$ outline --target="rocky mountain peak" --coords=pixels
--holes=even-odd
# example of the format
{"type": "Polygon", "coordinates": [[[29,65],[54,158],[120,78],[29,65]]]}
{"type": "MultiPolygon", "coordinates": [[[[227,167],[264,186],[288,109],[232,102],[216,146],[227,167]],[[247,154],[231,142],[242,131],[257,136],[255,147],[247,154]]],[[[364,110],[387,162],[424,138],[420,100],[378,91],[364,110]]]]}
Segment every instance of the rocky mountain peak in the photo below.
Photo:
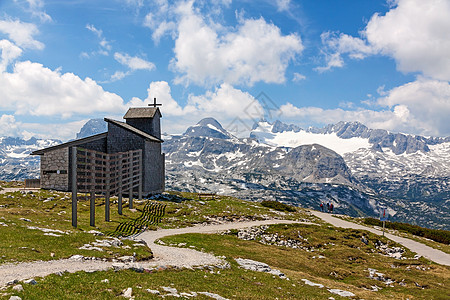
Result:
{"type": "Polygon", "coordinates": [[[185,131],[184,135],[191,137],[208,137],[224,139],[228,139],[233,138],[231,134],[225,130],[219,122],[213,118],[205,118],[201,120],[195,125],[190,127],[185,131]]]}
{"type": "Polygon", "coordinates": [[[76,134],[76,139],[78,139],[86,137],[105,132],[107,131],[107,123],[102,119],[91,119],[86,123],[84,124],[79,133],[76,134]]]}

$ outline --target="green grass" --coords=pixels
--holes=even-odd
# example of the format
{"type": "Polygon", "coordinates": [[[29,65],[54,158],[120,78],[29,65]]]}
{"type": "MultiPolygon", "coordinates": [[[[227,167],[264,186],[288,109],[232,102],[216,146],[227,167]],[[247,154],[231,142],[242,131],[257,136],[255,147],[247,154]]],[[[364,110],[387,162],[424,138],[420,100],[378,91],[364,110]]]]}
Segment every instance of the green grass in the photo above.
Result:
{"type": "MultiPolygon", "coordinates": [[[[30,194],[19,192],[0,194],[0,222],[7,226],[0,225],[0,263],[40,260],[51,260],[69,257],[76,254],[106,258],[136,254],[137,259],[142,260],[151,258],[152,254],[148,248],[133,246],[134,242],[123,239],[124,245],[132,248],[128,249],[121,248],[107,249],[103,252],[92,250],[82,250],[78,248],[84,245],[107,237],[97,237],[87,231],[94,230],[104,232],[114,232],[121,222],[132,222],[141,216],[146,201],[139,202],[135,198],[133,210],[128,209],[126,199],[123,208],[123,215],[118,215],[117,206],[112,198],[110,222],[104,222],[105,207],[103,198],[96,199],[96,227],[89,226],[89,199],[80,193],[78,201],[78,228],[73,228],[71,224],[71,194],[62,192],[39,190],[30,194]],[[31,226],[63,231],[68,233],[57,237],[45,235],[43,231],[27,228],[31,226]],[[32,222],[23,221],[24,217],[32,222]]],[[[202,201],[197,200],[197,194],[185,193],[172,193],[179,195],[181,202],[160,201],[156,203],[166,205],[166,214],[162,218],[162,223],[158,224],[161,228],[171,228],[192,226],[201,223],[211,223],[218,219],[230,221],[244,218],[253,219],[263,219],[269,217],[280,217],[290,219],[307,218],[305,212],[281,213],[262,206],[258,203],[249,202],[230,197],[220,196],[216,200],[202,201]]],[[[20,182],[9,182],[8,186],[20,186],[20,182]]],[[[149,229],[157,229],[156,224],[149,229]]]]}
{"type": "MultiPolygon", "coordinates": [[[[87,231],[94,230],[103,232],[114,231],[119,222],[136,219],[141,213],[137,211],[131,211],[125,208],[122,216],[118,215],[116,206],[112,205],[111,212],[111,222],[104,222],[104,199],[96,199],[96,227],[89,226],[89,202],[80,198],[78,205],[78,228],[73,228],[71,224],[71,199],[69,193],[56,192],[40,190],[31,194],[23,194],[19,192],[0,194],[0,218],[3,225],[0,225],[0,263],[40,260],[50,260],[70,257],[71,255],[78,254],[106,258],[111,258],[135,253],[138,260],[145,260],[152,257],[151,250],[146,247],[134,246],[135,242],[128,240],[123,240],[124,246],[131,247],[104,248],[105,251],[87,250],[77,249],[85,244],[93,242],[98,239],[106,239],[107,237],[95,236],[87,231]],[[64,231],[68,234],[56,233],[59,237],[45,235],[41,230],[28,228],[35,227],[64,231]],[[53,200],[44,202],[52,196],[53,200]],[[31,220],[29,222],[22,219],[31,220]]],[[[137,209],[144,204],[136,204],[137,209]]]]}
{"type": "MultiPolygon", "coordinates": [[[[62,276],[52,275],[37,280],[38,284],[33,286],[23,284],[25,291],[18,293],[9,288],[4,291],[6,300],[11,295],[17,295],[25,299],[78,299],[87,295],[92,299],[112,299],[120,295],[125,288],[132,287],[135,298],[156,299],[162,298],[148,293],[146,289],[163,291],[161,287],[165,286],[175,288],[180,292],[196,292],[207,291],[231,299],[327,299],[331,297],[338,299],[345,299],[322,289],[305,285],[301,279],[307,279],[330,288],[335,288],[353,292],[358,298],[371,299],[447,299],[450,295],[446,288],[450,283],[450,268],[437,265],[423,259],[417,260],[397,260],[381,255],[374,250],[373,243],[380,238],[384,243],[389,241],[368,232],[324,226],[296,225],[274,225],[269,227],[268,233],[276,233],[286,238],[299,239],[299,234],[308,241],[301,239],[307,245],[314,248],[313,252],[261,244],[256,241],[243,241],[232,234],[218,235],[190,234],[167,237],[162,240],[167,244],[187,243],[185,247],[193,246],[216,255],[224,255],[232,268],[223,270],[215,269],[188,270],[184,269],[171,269],[139,273],[130,270],[97,272],[91,273],[79,272],[72,274],[66,273],[62,276]],[[291,280],[283,280],[270,274],[244,270],[238,266],[234,259],[239,257],[252,259],[266,263],[286,274],[291,280]],[[387,287],[382,283],[369,278],[367,268],[374,268],[396,281],[393,287],[387,287]],[[380,291],[376,292],[366,290],[375,285],[384,288],[380,291]],[[359,239],[364,233],[370,244],[364,245],[359,239]],[[397,284],[403,278],[406,284],[405,288],[397,284]],[[426,287],[424,289],[417,287],[414,282],[426,287]],[[316,258],[320,255],[326,256],[322,259],[316,258]],[[101,282],[108,278],[109,283],[101,282]]],[[[197,299],[211,299],[200,295],[197,299]]]]}
{"type": "MultiPolygon", "coordinates": [[[[415,235],[409,232],[386,228],[386,232],[399,236],[411,239],[424,244],[428,246],[442,251],[450,255],[450,245],[428,239],[428,238],[415,235]]],[[[356,223],[362,225],[375,228],[382,230],[382,225],[378,226],[366,224],[365,218],[354,218],[349,216],[339,215],[334,215],[334,216],[350,222],[356,223]]]]}
{"type": "MultiPolygon", "coordinates": [[[[307,279],[325,286],[350,291],[365,299],[449,299],[450,295],[445,287],[450,285],[450,268],[435,264],[423,258],[416,260],[412,259],[398,260],[381,255],[375,246],[377,240],[397,246],[394,242],[365,231],[335,228],[309,215],[302,209],[296,208],[294,212],[278,211],[254,202],[243,201],[232,197],[220,196],[213,200],[199,201],[196,193],[171,193],[179,196],[178,202],[164,201],[158,202],[166,205],[166,213],[159,226],[163,228],[179,228],[204,223],[211,223],[238,220],[255,220],[273,217],[286,219],[315,221],[316,225],[302,225],[298,224],[269,226],[267,233],[276,234],[282,238],[300,241],[309,251],[263,244],[257,241],[246,241],[238,239],[235,231],[222,235],[193,234],[167,237],[162,240],[167,244],[186,243],[185,247],[192,246],[199,250],[225,256],[232,268],[223,270],[202,270],[172,269],[140,273],[129,270],[115,271],[65,273],[61,276],[51,275],[37,279],[38,285],[24,285],[24,292],[13,292],[11,286],[0,292],[0,299],[9,299],[10,295],[17,295],[25,299],[113,299],[120,295],[125,288],[132,287],[135,298],[156,299],[162,298],[148,293],[145,289],[156,289],[162,292],[162,286],[174,287],[180,292],[212,292],[231,299],[315,299],[342,298],[323,289],[305,285],[300,279],[307,279]],[[267,263],[273,268],[279,269],[289,277],[289,281],[276,278],[269,274],[243,270],[234,262],[237,257],[248,258],[267,263]],[[393,287],[387,287],[381,282],[368,278],[368,268],[373,268],[396,281],[393,287]],[[367,291],[374,285],[384,288],[377,292],[367,291]],[[361,241],[362,234],[369,240],[367,245],[361,241]],[[405,288],[398,284],[402,279],[406,284],[405,288]],[[415,283],[420,284],[424,289],[417,287],[415,283]],[[109,283],[101,282],[108,278],[109,283]],[[318,258],[320,254],[326,258],[318,258]]],[[[135,201],[135,210],[129,210],[124,204],[124,215],[118,216],[116,203],[111,205],[111,222],[104,222],[104,199],[97,199],[95,228],[89,226],[89,200],[78,200],[78,229],[71,227],[71,203],[70,194],[50,191],[40,191],[33,194],[14,193],[0,196],[0,221],[8,226],[0,226],[0,264],[15,261],[49,260],[68,257],[74,254],[111,258],[136,252],[138,259],[146,259],[152,256],[148,248],[132,246],[135,242],[124,240],[129,249],[119,248],[106,249],[102,252],[78,249],[81,245],[105,238],[86,233],[92,229],[104,232],[114,231],[118,224],[138,218],[145,204],[135,201]],[[59,237],[45,236],[42,231],[26,228],[30,226],[55,229],[69,232],[59,237]],[[54,197],[52,201],[43,202],[50,197],[54,197]],[[31,223],[20,219],[27,218],[31,223]]],[[[405,255],[410,258],[415,254],[407,251],[405,255]]],[[[198,299],[211,299],[199,294],[198,299]]]]}
{"type": "MultiPolygon", "coordinates": [[[[393,246],[399,245],[388,240],[370,233],[351,229],[342,229],[326,226],[295,225],[276,225],[270,226],[269,232],[276,233],[287,238],[297,238],[299,233],[308,240],[305,244],[316,249],[312,253],[304,250],[265,245],[255,241],[243,241],[232,235],[209,235],[193,234],[167,237],[162,240],[167,244],[187,243],[185,247],[193,246],[198,249],[231,258],[244,257],[267,263],[272,267],[281,270],[291,278],[293,282],[299,282],[303,278],[335,288],[351,291],[361,298],[370,299],[386,299],[390,298],[401,299],[448,299],[450,294],[446,288],[450,283],[450,268],[432,263],[422,258],[418,260],[411,259],[399,260],[384,256],[378,253],[374,246],[375,240],[381,240],[393,246]],[[368,278],[368,268],[373,268],[396,281],[393,288],[387,287],[381,282],[368,278]],[[367,291],[374,285],[384,288],[378,292],[367,291]],[[368,246],[361,242],[360,238],[363,234],[369,241],[368,246]],[[406,287],[402,287],[397,283],[404,280],[406,287]],[[416,287],[415,282],[427,288],[423,289],[416,287]],[[426,270],[416,269],[417,265],[426,270]],[[326,258],[317,258],[320,254],[326,258]]],[[[406,256],[413,256],[410,251],[406,256]]]]}
{"type": "Polygon", "coordinates": [[[245,219],[252,220],[261,220],[269,218],[278,218],[294,220],[304,219],[314,221],[315,217],[308,215],[304,209],[296,207],[294,212],[282,212],[266,207],[257,202],[244,201],[233,197],[225,196],[216,196],[216,200],[198,200],[197,193],[192,193],[170,192],[170,194],[179,196],[184,200],[179,203],[173,202],[167,202],[166,213],[162,220],[161,228],[171,228],[186,227],[204,223],[212,223],[216,220],[227,221],[233,221],[245,219]]]}
{"type": "MultiPolygon", "coordinates": [[[[138,273],[128,270],[116,272],[112,271],[88,273],[80,272],[72,274],[66,274],[62,276],[52,275],[38,281],[38,284],[33,286],[24,285],[24,292],[13,292],[9,289],[3,299],[9,299],[10,294],[17,295],[25,299],[76,299],[85,298],[88,294],[90,299],[112,299],[120,296],[123,290],[129,287],[133,288],[133,295],[138,299],[161,299],[161,296],[154,296],[145,290],[150,289],[162,291],[162,286],[175,288],[180,292],[209,292],[218,294],[223,297],[231,299],[316,299],[327,299],[331,294],[323,289],[318,289],[306,286],[301,282],[288,281],[272,277],[271,275],[243,270],[233,265],[231,269],[223,270],[213,270],[214,274],[207,270],[178,270],[172,269],[161,271],[155,271],[151,273],[138,273]],[[109,284],[101,281],[105,279],[109,279],[109,284]]],[[[200,294],[196,299],[212,299],[200,294]]]]}
{"type": "MultiPolygon", "coordinates": [[[[418,226],[419,225],[414,225],[406,223],[396,222],[390,222],[388,221],[384,223],[386,228],[397,230],[404,232],[410,233],[416,236],[424,237],[443,244],[448,245],[450,244],[450,231],[444,230],[431,229],[418,226]]],[[[363,222],[367,225],[382,226],[382,221],[374,218],[364,218],[363,222]]]]}
{"type": "Polygon", "coordinates": [[[282,203],[277,201],[269,200],[265,200],[261,202],[261,204],[262,206],[274,209],[280,211],[291,212],[295,212],[296,210],[296,208],[290,205],[282,203]]]}

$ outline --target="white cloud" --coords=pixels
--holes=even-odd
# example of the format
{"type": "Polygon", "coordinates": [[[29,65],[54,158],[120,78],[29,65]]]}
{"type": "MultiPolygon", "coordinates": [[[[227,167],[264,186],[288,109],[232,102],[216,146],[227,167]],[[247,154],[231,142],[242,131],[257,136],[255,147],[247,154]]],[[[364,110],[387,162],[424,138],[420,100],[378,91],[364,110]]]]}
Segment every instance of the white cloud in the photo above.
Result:
{"type": "Polygon", "coordinates": [[[399,0],[391,3],[391,8],[384,16],[377,14],[373,15],[364,30],[360,33],[360,37],[353,37],[346,34],[341,34],[326,32],[321,35],[322,39],[327,66],[316,68],[320,71],[327,70],[333,67],[343,67],[342,55],[347,54],[354,59],[361,59],[374,54],[382,54],[394,58],[400,71],[407,72],[420,72],[424,75],[439,80],[450,80],[450,17],[450,1],[434,0],[425,1],[419,0],[399,0]]]}
{"type": "Polygon", "coordinates": [[[235,31],[220,35],[210,26],[204,23],[200,16],[192,13],[183,15],[178,28],[178,35],[175,46],[175,58],[172,64],[175,70],[183,74],[178,81],[192,82],[199,84],[225,82],[252,85],[256,82],[262,81],[268,83],[281,83],[285,81],[285,71],[290,60],[294,59],[296,54],[300,54],[303,48],[299,35],[291,34],[286,36],[282,35],[279,28],[272,24],[267,23],[263,18],[244,20],[235,31]]]}
{"type": "Polygon", "coordinates": [[[0,40],[1,59],[0,62],[0,73],[6,70],[6,69],[8,65],[22,54],[22,49],[18,47],[9,41],[7,40],[0,40]]]}
{"type": "Polygon", "coordinates": [[[414,127],[423,134],[436,135],[450,135],[450,124],[449,120],[450,112],[450,83],[443,81],[420,78],[417,80],[395,88],[389,91],[386,96],[378,100],[378,104],[394,108],[394,111],[398,117],[403,119],[410,127],[414,127]]]}
{"type": "MultiPolygon", "coordinates": [[[[44,6],[44,2],[41,0],[25,0],[28,4],[28,10],[32,15],[33,16],[39,18],[41,22],[51,22],[52,18],[43,10],[44,6]]],[[[17,3],[19,1],[17,0],[13,0],[17,3]]]]}
{"type": "Polygon", "coordinates": [[[26,139],[33,137],[45,139],[59,139],[63,142],[75,138],[77,133],[79,132],[82,127],[89,119],[84,119],[82,120],[74,121],[72,122],[43,124],[37,123],[23,123],[19,122],[18,127],[20,130],[20,134],[17,136],[21,136],[26,139]]]}
{"type": "Polygon", "coordinates": [[[230,85],[225,83],[221,85],[213,91],[208,91],[202,95],[189,94],[186,105],[181,105],[173,98],[169,84],[165,81],[151,82],[148,91],[148,96],[144,101],[138,98],[134,98],[126,105],[135,106],[146,106],[153,102],[153,98],[157,98],[157,102],[162,104],[162,110],[164,117],[164,132],[179,133],[183,131],[188,127],[196,123],[201,119],[207,117],[214,117],[225,126],[238,117],[242,122],[246,122],[247,129],[251,127],[254,121],[264,116],[264,108],[255,98],[248,93],[235,88],[230,85]]]}
{"type": "Polygon", "coordinates": [[[294,33],[283,35],[279,27],[265,21],[262,17],[258,19],[246,19],[239,14],[238,23],[235,27],[227,27],[213,20],[220,19],[221,5],[227,5],[229,1],[219,1],[202,16],[199,7],[194,7],[194,1],[181,1],[174,5],[170,5],[165,1],[160,1],[153,12],[146,16],[144,25],[152,29],[153,40],[157,43],[163,35],[170,34],[175,41],[174,52],[175,56],[171,63],[171,68],[180,74],[174,82],[188,84],[193,83],[203,86],[210,86],[224,82],[232,84],[252,85],[256,82],[277,83],[285,82],[285,72],[289,62],[302,52],[303,46],[300,37],[294,33]]]}
{"type": "Polygon", "coordinates": [[[137,57],[133,57],[125,53],[126,54],[116,52],[113,57],[120,63],[126,66],[132,70],[153,70],[156,68],[154,64],[141,58],[137,57]]]}
{"type": "Polygon", "coordinates": [[[306,79],[306,76],[302,74],[296,72],[292,75],[294,75],[292,81],[296,82],[301,81],[306,79]]]}
{"type": "Polygon", "coordinates": [[[12,115],[8,115],[4,114],[0,116],[0,136],[15,136],[19,135],[19,123],[17,123],[14,116],[12,115]]]}
{"type": "Polygon", "coordinates": [[[54,71],[44,67],[40,64],[27,61],[16,63],[12,73],[5,72],[0,74],[0,109],[13,110],[17,114],[22,114],[40,116],[46,116],[69,117],[75,114],[79,114],[90,115],[97,112],[120,112],[125,110],[122,98],[115,94],[106,91],[93,80],[89,78],[83,80],[77,76],[71,73],[66,73],[62,74],[57,70],[54,71]]]}
{"type": "Polygon", "coordinates": [[[42,50],[44,48],[44,44],[34,39],[33,36],[39,33],[38,29],[34,24],[28,23],[24,23],[18,20],[13,20],[7,19],[9,20],[0,20],[0,32],[4,33],[4,34],[8,35],[9,39],[13,41],[17,46],[24,48],[29,48],[42,50]]]}
{"type": "Polygon", "coordinates": [[[111,77],[111,81],[117,81],[122,79],[131,74],[131,72],[116,71],[111,77]]]}
{"type": "MultiPolygon", "coordinates": [[[[91,24],[87,24],[85,28],[87,29],[96,35],[99,39],[99,49],[100,50],[91,52],[91,55],[99,54],[102,55],[107,56],[109,55],[109,51],[111,51],[112,47],[110,44],[103,35],[103,31],[102,30],[97,28],[93,25],[91,24]]],[[[89,54],[85,52],[82,52],[81,56],[87,58],[89,58],[89,54]]]]}
{"type": "Polygon", "coordinates": [[[317,67],[314,69],[320,73],[327,71],[334,67],[342,67],[344,64],[344,62],[342,58],[340,52],[330,53],[323,52],[327,65],[322,67],[317,67]]]}
{"type": "Polygon", "coordinates": [[[276,3],[278,11],[285,11],[289,10],[290,4],[291,1],[289,0],[276,0],[276,3]]]}
{"type": "Polygon", "coordinates": [[[300,108],[288,103],[280,107],[281,114],[284,118],[300,120],[306,125],[313,123],[335,123],[341,121],[359,121],[372,128],[377,128],[389,130],[397,132],[404,132],[414,134],[427,135],[446,136],[450,135],[450,124],[447,119],[450,114],[450,86],[449,82],[419,78],[418,80],[403,85],[386,92],[386,96],[378,99],[377,104],[383,109],[379,111],[365,109],[345,110],[340,108],[334,109],[324,109],[316,107],[304,107],[300,108]]]}
{"type": "Polygon", "coordinates": [[[416,0],[399,0],[397,6],[390,10],[384,17],[377,14],[373,15],[366,27],[364,33],[371,46],[381,53],[391,56],[396,60],[398,69],[404,72],[413,72],[418,71],[429,77],[442,80],[450,80],[450,2],[441,0],[430,0],[426,1],[416,0]]]}

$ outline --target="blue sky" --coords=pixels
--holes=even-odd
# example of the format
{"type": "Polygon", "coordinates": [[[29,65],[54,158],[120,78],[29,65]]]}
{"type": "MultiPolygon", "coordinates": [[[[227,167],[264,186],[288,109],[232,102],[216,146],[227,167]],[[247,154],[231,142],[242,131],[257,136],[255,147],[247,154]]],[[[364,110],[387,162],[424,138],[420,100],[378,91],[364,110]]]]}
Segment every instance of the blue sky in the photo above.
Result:
{"type": "Polygon", "coordinates": [[[342,121],[359,121],[370,127],[415,134],[450,136],[450,2],[446,0],[393,0],[385,1],[363,0],[278,1],[222,0],[207,1],[121,0],[97,1],[14,0],[0,2],[0,136],[40,137],[70,140],[88,119],[108,117],[121,119],[129,106],[146,106],[155,96],[163,105],[163,131],[178,134],[204,117],[213,116],[226,128],[238,135],[245,135],[254,122],[264,117],[270,121],[277,119],[302,126],[319,126],[342,121]]]}

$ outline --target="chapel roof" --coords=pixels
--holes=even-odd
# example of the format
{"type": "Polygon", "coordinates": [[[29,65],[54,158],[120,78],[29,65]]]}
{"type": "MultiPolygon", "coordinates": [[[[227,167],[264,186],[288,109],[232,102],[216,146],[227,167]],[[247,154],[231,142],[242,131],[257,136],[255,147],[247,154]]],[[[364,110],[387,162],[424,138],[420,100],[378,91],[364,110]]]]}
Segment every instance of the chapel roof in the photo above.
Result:
{"type": "Polygon", "coordinates": [[[138,107],[136,108],[129,108],[123,118],[125,119],[129,119],[148,118],[153,118],[157,112],[158,113],[159,113],[161,117],[161,113],[157,107],[138,107]]]}

